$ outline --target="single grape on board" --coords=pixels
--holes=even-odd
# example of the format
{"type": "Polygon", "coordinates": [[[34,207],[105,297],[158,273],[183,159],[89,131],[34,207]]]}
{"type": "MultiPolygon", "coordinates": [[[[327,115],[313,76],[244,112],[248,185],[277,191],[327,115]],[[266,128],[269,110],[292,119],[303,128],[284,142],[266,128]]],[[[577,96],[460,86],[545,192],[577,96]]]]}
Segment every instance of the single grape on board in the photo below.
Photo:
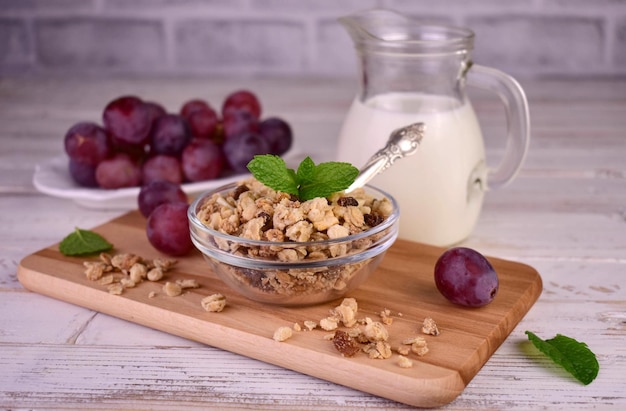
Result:
{"type": "Polygon", "coordinates": [[[436,286],[440,293],[450,301],[456,304],[469,307],[480,307],[490,303],[495,297],[498,291],[499,283],[497,274],[490,262],[480,253],[472,249],[464,247],[456,247],[447,250],[440,256],[435,265],[434,274],[436,286]]]}

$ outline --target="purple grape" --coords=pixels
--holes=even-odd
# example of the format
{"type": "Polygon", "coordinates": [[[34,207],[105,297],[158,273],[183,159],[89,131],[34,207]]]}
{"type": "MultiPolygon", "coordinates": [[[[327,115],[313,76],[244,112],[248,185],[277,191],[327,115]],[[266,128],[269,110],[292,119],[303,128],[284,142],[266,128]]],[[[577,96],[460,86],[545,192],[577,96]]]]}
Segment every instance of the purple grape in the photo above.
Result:
{"type": "Polygon", "coordinates": [[[259,119],[261,115],[261,105],[256,95],[248,90],[240,90],[232,93],[226,97],[222,107],[222,117],[226,118],[231,111],[246,111],[253,115],[257,119],[259,119]]]}
{"type": "Polygon", "coordinates": [[[229,138],[227,138],[223,145],[224,153],[229,164],[234,171],[239,172],[247,172],[247,165],[255,155],[269,153],[270,149],[269,142],[263,138],[260,134],[254,133],[245,133],[229,138]]]}
{"type": "Polygon", "coordinates": [[[142,167],[142,183],[145,185],[154,181],[163,180],[178,184],[183,183],[183,176],[181,164],[179,158],[177,157],[166,155],[154,155],[145,161],[142,167]]]}
{"type": "Polygon", "coordinates": [[[71,127],[67,132],[64,139],[64,144],[65,150],[69,157],[75,161],[95,167],[100,162],[112,154],[112,146],[107,133],[105,129],[94,123],[88,122],[80,122],[71,127]]]}
{"type": "Polygon", "coordinates": [[[195,138],[184,149],[182,155],[182,163],[183,173],[187,180],[194,182],[208,180],[217,178],[223,169],[225,162],[223,153],[219,146],[209,140],[195,138]]]}
{"type": "Polygon", "coordinates": [[[187,120],[190,126],[192,136],[198,138],[214,139],[217,130],[219,122],[215,111],[201,110],[203,111],[197,111],[191,114],[187,120]]]}
{"type": "Polygon", "coordinates": [[[96,180],[101,188],[108,189],[113,189],[138,186],[141,182],[141,169],[137,163],[127,153],[117,153],[113,157],[106,159],[99,163],[96,169],[96,180]]]}
{"type": "Polygon", "coordinates": [[[175,203],[164,203],[155,208],[149,216],[147,222],[146,230],[147,238],[154,248],[166,254],[173,256],[182,256],[189,253],[193,248],[191,240],[187,215],[188,204],[177,202],[175,203]]]}
{"type": "Polygon", "coordinates": [[[270,143],[270,154],[281,155],[288,151],[292,144],[293,137],[290,125],[282,119],[275,117],[274,117],[263,120],[260,124],[259,133],[270,143]]]}
{"type": "Polygon", "coordinates": [[[258,119],[255,117],[249,111],[235,111],[237,110],[228,112],[223,118],[222,125],[225,138],[228,139],[244,133],[258,132],[260,124],[258,119]]]}
{"type": "Polygon", "coordinates": [[[173,114],[168,114],[158,118],[155,122],[151,134],[151,152],[154,154],[162,154],[174,156],[179,156],[191,139],[188,123],[180,116],[173,114]]]}
{"type": "Polygon", "coordinates": [[[191,114],[197,111],[208,110],[212,110],[209,104],[205,101],[201,99],[192,99],[185,102],[181,108],[180,115],[184,118],[188,119],[191,114]]]}
{"type": "Polygon", "coordinates": [[[113,141],[119,148],[132,150],[141,149],[148,142],[152,121],[150,110],[141,99],[135,96],[122,96],[108,103],[103,112],[103,123],[105,127],[111,134],[113,141]]]}
{"type": "Polygon", "coordinates": [[[156,120],[162,116],[166,115],[168,113],[167,112],[163,106],[158,103],[154,102],[147,102],[149,101],[143,103],[148,111],[151,127],[153,127],[156,120]]]}
{"type": "Polygon", "coordinates": [[[96,167],[89,164],[80,162],[70,158],[69,163],[69,173],[73,180],[81,186],[86,187],[98,187],[98,183],[96,179],[95,173],[96,167]]]}
{"type": "Polygon", "coordinates": [[[481,307],[491,302],[496,295],[499,287],[499,282],[497,274],[487,259],[481,254],[473,249],[462,247],[447,249],[437,260],[434,270],[434,277],[437,288],[443,296],[453,303],[469,307],[481,307]]]}
{"type": "Polygon", "coordinates": [[[149,217],[154,210],[160,205],[166,203],[188,203],[187,197],[180,185],[167,181],[162,180],[158,181],[155,181],[143,186],[140,190],[138,197],[138,206],[139,210],[144,217],[149,217]]]}
{"type": "Polygon", "coordinates": [[[217,114],[213,108],[203,100],[196,99],[186,102],[181,109],[181,116],[186,119],[190,127],[191,135],[195,138],[204,138],[213,139],[217,131],[219,121],[217,114]]]}

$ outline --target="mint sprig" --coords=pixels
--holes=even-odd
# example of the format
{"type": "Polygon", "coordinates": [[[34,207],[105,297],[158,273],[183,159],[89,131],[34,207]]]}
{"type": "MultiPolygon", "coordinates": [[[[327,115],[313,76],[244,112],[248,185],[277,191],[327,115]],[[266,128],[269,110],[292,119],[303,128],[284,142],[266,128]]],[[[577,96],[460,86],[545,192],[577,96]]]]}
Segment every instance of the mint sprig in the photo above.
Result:
{"type": "Polygon", "coordinates": [[[553,339],[543,340],[530,331],[525,332],[532,344],[557,364],[561,366],[578,380],[586,385],[590,384],[596,377],[599,371],[599,365],[595,355],[586,344],[569,337],[558,334],[553,339]]]}
{"type": "Polygon", "coordinates": [[[67,256],[76,256],[92,254],[107,251],[111,249],[114,246],[100,235],[92,231],[76,228],[75,230],[64,238],[59,245],[59,249],[61,253],[67,256]]]}
{"type": "Polygon", "coordinates": [[[341,162],[324,162],[316,165],[308,155],[299,165],[296,171],[287,167],[283,159],[275,155],[267,154],[265,155],[257,155],[248,163],[247,167],[256,179],[272,189],[297,196],[302,202],[318,197],[326,197],[349,187],[358,175],[358,169],[349,163],[341,162]]]}

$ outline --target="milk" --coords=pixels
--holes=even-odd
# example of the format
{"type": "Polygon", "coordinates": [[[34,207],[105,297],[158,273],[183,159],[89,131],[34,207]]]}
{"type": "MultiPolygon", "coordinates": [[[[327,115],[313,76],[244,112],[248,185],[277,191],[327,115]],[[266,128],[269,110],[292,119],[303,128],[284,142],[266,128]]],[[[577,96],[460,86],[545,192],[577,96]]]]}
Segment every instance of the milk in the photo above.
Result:
{"type": "Polygon", "coordinates": [[[370,184],[389,192],[398,201],[401,211],[399,238],[441,246],[447,246],[465,239],[475,226],[481,208],[486,175],[484,146],[478,122],[471,105],[451,98],[410,93],[390,93],[377,96],[363,103],[357,97],[350,108],[340,134],[337,160],[350,162],[359,168],[378,150],[384,146],[393,130],[417,122],[424,122],[426,129],[424,137],[416,153],[409,157],[397,160],[392,167],[373,179],[370,184]],[[475,181],[477,176],[483,180],[483,186],[475,181]]]}

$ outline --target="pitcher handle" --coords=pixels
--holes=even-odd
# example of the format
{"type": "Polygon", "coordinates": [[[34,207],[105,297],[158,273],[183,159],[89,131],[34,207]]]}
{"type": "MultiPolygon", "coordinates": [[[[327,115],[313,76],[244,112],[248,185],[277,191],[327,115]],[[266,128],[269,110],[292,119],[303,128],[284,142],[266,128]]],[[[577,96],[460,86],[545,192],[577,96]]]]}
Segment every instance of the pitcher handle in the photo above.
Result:
{"type": "Polygon", "coordinates": [[[530,124],[528,103],[524,91],[518,82],[511,76],[497,69],[474,64],[468,72],[468,85],[484,89],[496,93],[504,103],[506,114],[508,135],[504,157],[497,168],[489,170],[487,184],[489,188],[498,188],[506,185],[515,177],[522,165],[528,149],[530,138],[530,124]]]}

